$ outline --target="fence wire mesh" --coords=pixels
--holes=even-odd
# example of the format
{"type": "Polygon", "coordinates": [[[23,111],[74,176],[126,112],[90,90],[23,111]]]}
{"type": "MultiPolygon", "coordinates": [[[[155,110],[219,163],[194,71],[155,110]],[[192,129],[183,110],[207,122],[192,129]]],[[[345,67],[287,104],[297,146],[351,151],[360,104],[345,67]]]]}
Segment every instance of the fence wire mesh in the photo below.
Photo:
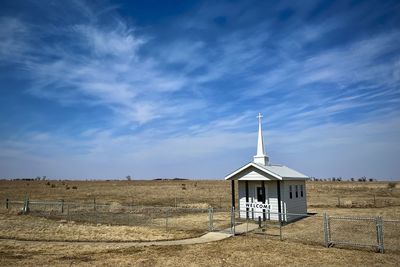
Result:
{"type": "Polygon", "coordinates": [[[256,212],[256,216],[249,215],[249,219],[243,218],[243,214],[247,211],[238,211],[236,222],[244,224],[247,229],[253,229],[253,231],[247,235],[255,235],[297,242],[305,244],[341,247],[352,248],[364,247],[380,252],[389,251],[400,252],[400,220],[383,220],[381,216],[375,217],[353,217],[331,216],[324,214],[304,214],[276,213],[270,212],[264,215],[263,212],[256,212]],[[267,218],[275,218],[275,220],[270,220],[267,218]],[[281,221],[277,220],[280,216],[281,221]]]}
{"type": "Polygon", "coordinates": [[[51,201],[30,201],[26,199],[22,201],[8,200],[1,205],[0,212],[19,213],[28,207],[30,215],[59,221],[106,225],[138,226],[159,229],[167,231],[189,231],[200,234],[209,231],[227,231],[238,234],[290,241],[313,245],[348,247],[368,247],[380,251],[400,252],[400,220],[385,220],[380,217],[330,216],[326,214],[301,214],[269,212],[265,213],[245,210],[233,210],[226,208],[196,208],[175,206],[171,207],[131,205],[123,205],[115,202],[106,204],[96,203],[79,203],[65,202],[61,200],[51,201]],[[245,214],[249,214],[247,219],[245,214]]]}
{"type": "Polygon", "coordinates": [[[369,218],[347,217],[342,217],[328,216],[328,227],[329,243],[333,245],[350,245],[362,247],[377,247],[379,244],[378,240],[377,225],[376,218],[369,218]]]}
{"type": "Polygon", "coordinates": [[[285,240],[304,243],[302,244],[324,245],[324,239],[323,216],[316,214],[299,214],[289,213],[267,212],[264,217],[263,212],[252,212],[248,219],[244,217],[245,211],[239,211],[237,217],[237,224],[246,224],[246,229],[255,229],[246,235],[253,235],[274,238],[278,240],[285,240]],[[280,216],[281,221],[277,220],[280,216]],[[238,216],[242,214],[242,217],[238,216]],[[273,218],[275,219],[268,219],[273,218]]]}
{"type": "Polygon", "coordinates": [[[383,241],[385,248],[386,251],[400,253],[400,220],[383,220],[383,241]]]}
{"type": "MultiPolygon", "coordinates": [[[[29,214],[33,216],[43,217],[55,220],[70,221],[82,223],[136,226],[143,226],[157,228],[162,228],[168,230],[181,230],[203,232],[208,231],[210,226],[209,219],[209,209],[195,208],[171,207],[158,207],[125,205],[121,205],[117,203],[106,204],[86,203],[66,203],[62,201],[57,202],[35,201],[29,201],[29,214]]],[[[24,209],[25,201],[8,201],[6,212],[20,212],[24,209]]],[[[213,216],[216,227],[220,226],[220,221],[223,221],[223,213],[218,212],[213,216]]]]}

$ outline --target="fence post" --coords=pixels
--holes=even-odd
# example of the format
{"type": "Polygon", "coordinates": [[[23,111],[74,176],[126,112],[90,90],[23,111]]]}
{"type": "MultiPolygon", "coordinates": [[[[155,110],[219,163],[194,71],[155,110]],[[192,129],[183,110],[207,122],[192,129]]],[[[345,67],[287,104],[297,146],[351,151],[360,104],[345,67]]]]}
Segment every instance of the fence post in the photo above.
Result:
{"type": "Polygon", "coordinates": [[[330,222],[331,219],[328,213],[327,216],[327,228],[328,232],[327,230],[328,236],[328,246],[332,245],[331,244],[331,229],[330,224],[331,220],[330,222]]]}
{"type": "Polygon", "coordinates": [[[95,203],[94,217],[95,215],[95,223],[97,226],[98,222],[97,209],[96,204],[95,203]]]}
{"type": "Polygon", "coordinates": [[[93,208],[94,212],[93,214],[94,218],[93,219],[93,224],[94,222],[97,226],[97,212],[96,203],[96,199],[94,196],[93,201],[93,208]]]}
{"type": "Polygon", "coordinates": [[[28,213],[30,209],[29,208],[29,198],[27,195],[25,198],[23,210],[23,213],[26,214],[28,213]]]}
{"type": "Polygon", "coordinates": [[[71,221],[69,207],[70,206],[68,203],[67,208],[67,221],[71,221]]]}
{"type": "Polygon", "coordinates": [[[130,212],[132,209],[132,205],[130,205],[130,209],[127,214],[128,218],[128,227],[130,224],[130,213],[132,212],[130,212]]]}
{"type": "Polygon", "coordinates": [[[64,201],[62,198],[61,203],[61,213],[64,213],[64,201]]]}
{"type": "Polygon", "coordinates": [[[235,235],[235,207],[233,206],[231,210],[231,234],[234,235],[235,235]]]}
{"type": "Polygon", "coordinates": [[[168,212],[166,212],[166,218],[165,216],[166,220],[166,230],[168,233],[168,212]]]}
{"type": "Polygon", "coordinates": [[[379,216],[380,226],[380,234],[381,240],[380,238],[381,242],[381,253],[384,253],[384,227],[383,220],[381,216],[379,216]]]}
{"type": "Polygon", "coordinates": [[[209,231],[213,231],[214,230],[213,225],[213,209],[214,208],[210,207],[208,209],[208,220],[209,218],[208,225],[209,231]]]}
{"type": "Polygon", "coordinates": [[[324,238],[325,245],[328,249],[329,248],[329,244],[328,231],[328,221],[326,212],[324,212],[323,216],[324,238]]]}
{"type": "Polygon", "coordinates": [[[379,252],[384,253],[384,244],[383,227],[383,221],[381,216],[379,216],[375,218],[376,231],[377,237],[377,245],[379,252]]]}
{"type": "MultiPolygon", "coordinates": [[[[246,233],[245,234],[247,238],[247,236],[249,231],[248,226],[248,222],[249,220],[247,216],[246,218],[246,233]]],[[[239,210],[239,212],[240,212],[240,211],[239,210]]]]}
{"type": "Polygon", "coordinates": [[[211,207],[211,228],[212,232],[214,229],[213,222],[213,218],[214,212],[213,207],[211,207]]]}
{"type": "Polygon", "coordinates": [[[9,200],[10,199],[6,198],[6,208],[8,211],[9,207],[9,200]]]}
{"type": "Polygon", "coordinates": [[[265,220],[264,223],[265,223],[265,227],[264,234],[265,238],[267,238],[267,220],[265,220]]]}

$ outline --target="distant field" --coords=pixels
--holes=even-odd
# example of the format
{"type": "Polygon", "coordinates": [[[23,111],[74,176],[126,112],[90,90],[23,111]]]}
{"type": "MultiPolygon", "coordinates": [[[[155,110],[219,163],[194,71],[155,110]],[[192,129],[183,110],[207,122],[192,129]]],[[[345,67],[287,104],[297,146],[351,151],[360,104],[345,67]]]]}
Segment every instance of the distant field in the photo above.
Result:
{"type": "MultiPolygon", "coordinates": [[[[44,242],[20,244],[9,241],[0,241],[0,265],[68,265],[72,264],[107,265],[127,265],[131,263],[140,266],[160,266],[165,264],[182,266],[193,265],[259,266],[272,265],[303,265],[318,266],[322,264],[333,265],[397,265],[400,260],[400,250],[383,255],[363,250],[346,250],[335,248],[327,249],[310,241],[321,239],[323,234],[313,229],[321,226],[321,218],[312,217],[284,227],[284,236],[289,237],[282,242],[274,238],[267,238],[250,235],[246,237],[237,237],[214,243],[184,246],[132,248],[122,245],[117,247],[104,244],[92,245],[81,244],[57,245],[44,242]],[[300,243],[295,242],[296,238],[302,238],[300,243]]],[[[5,211],[4,199],[21,200],[27,195],[32,200],[58,200],[62,199],[66,202],[107,203],[114,205],[134,205],[192,207],[206,208],[210,206],[226,212],[230,207],[230,182],[207,180],[205,181],[0,181],[0,236],[30,240],[80,240],[117,241],[178,239],[202,234],[207,224],[207,214],[189,214],[176,219],[178,223],[190,225],[195,231],[170,229],[166,232],[159,228],[132,226],[115,226],[85,223],[66,224],[44,218],[17,215],[15,211],[5,211]]],[[[400,219],[400,183],[376,182],[314,182],[307,182],[308,211],[321,214],[325,211],[331,215],[369,217],[380,215],[387,219],[400,219]]],[[[400,231],[391,232],[391,246],[400,246],[400,231]]]]}
{"type": "Polygon", "coordinates": [[[0,182],[0,199],[10,198],[11,199],[22,199],[27,195],[33,200],[47,200],[64,199],[65,201],[92,202],[95,198],[97,203],[104,203],[117,202],[121,204],[174,206],[175,205],[196,204],[202,207],[212,206],[230,208],[230,183],[223,181],[195,181],[191,180],[183,181],[3,181],[0,182]]]}
{"type": "MultiPolygon", "coordinates": [[[[32,200],[55,200],[62,199],[66,201],[91,202],[95,199],[97,203],[107,203],[116,202],[122,204],[174,206],[206,207],[210,205],[216,208],[229,209],[231,204],[230,183],[222,180],[211,180],[161,181],[10,181],[0,180],[0,200],[3,201],[7,198],[21,201],[26,195],[32,200]]],[[[383,207],[400,205],[400,182],[320,182],[308,181],[306,187],[308,204],[308,208],[335,207],[340,203],[344,207],[383,207]]]]}

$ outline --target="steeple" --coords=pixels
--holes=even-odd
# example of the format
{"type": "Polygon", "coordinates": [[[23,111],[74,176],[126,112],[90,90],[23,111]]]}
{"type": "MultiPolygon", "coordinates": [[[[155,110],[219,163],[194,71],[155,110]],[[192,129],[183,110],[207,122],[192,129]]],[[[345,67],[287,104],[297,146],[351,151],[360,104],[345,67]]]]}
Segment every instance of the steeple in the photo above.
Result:
{"type": "Polygon", "coordinates": [[[257,153],[254,157],[254,162],[260,164],[264,165],[268,165],[269,158],[268,157],[265,153],[263,139],[262,129],[261,120],[263,116],[262,116],[260,112],[257,117],[258,119],[259,124],[258,137],[257,149],[257,153]]]}

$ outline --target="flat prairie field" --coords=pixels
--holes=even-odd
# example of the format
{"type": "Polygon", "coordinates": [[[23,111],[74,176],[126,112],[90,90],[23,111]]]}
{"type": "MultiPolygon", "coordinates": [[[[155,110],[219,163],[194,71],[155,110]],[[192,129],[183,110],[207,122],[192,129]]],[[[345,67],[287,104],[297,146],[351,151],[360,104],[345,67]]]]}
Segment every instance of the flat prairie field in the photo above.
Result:
{"type": "MultiPolygon", "coordinates": [[[[220,241],[201,244],[185,245],[136,247],[129,245],[129,241],[150,241],[180,239],[200,236],[207,231],[207,214],[183,214],[176,218],[176,223],[189,225],[193,228],[177,229],[171,228],[167,231],[159,227],[98,224],[87,222],[66,223],[59,220],[31,215],[18,215],[17,210],[5,210],[5,200],[22,201],[27,195],[31,201],[57,201],[62,200],[66,203],[90,203],[120,205],[195,208],[205,209],[210,207],[227,213],[222,215],[216,214],[214,220],[222,222],[227,219],[217,216],[229,216],[231,196],[229,182],[217,180],[105,181],[14,181],[0,180],[0,266],[41,266],[111,266],[252,266],[301,265],[318,266],[324,265],[337,266],[399,266],[400,258],[400,248],[380,254],[367,249],[326,248],[317,242],[307,242],[307,239],[318,240],[323,236],[320,232],[311,230],[320,226],[322,221],[311,217],[285,226],[284,236],[293,238],[285,238],[281,242],[279,238],[253,234],[233,237],[220,241]]],[[[367,217],[383,216],[384,219],[400,220],[400,183],[392,182],[318,182],[308,181],[306,187],[308,211],[319,215],[325,212],[332,216],[367,217]]],[[[387,241],[389,245],[396,248],[400,247],[400,228],[393,228],[387,241]]],[[[160,224],[166,223],[161,219],[160,224]]]]}

